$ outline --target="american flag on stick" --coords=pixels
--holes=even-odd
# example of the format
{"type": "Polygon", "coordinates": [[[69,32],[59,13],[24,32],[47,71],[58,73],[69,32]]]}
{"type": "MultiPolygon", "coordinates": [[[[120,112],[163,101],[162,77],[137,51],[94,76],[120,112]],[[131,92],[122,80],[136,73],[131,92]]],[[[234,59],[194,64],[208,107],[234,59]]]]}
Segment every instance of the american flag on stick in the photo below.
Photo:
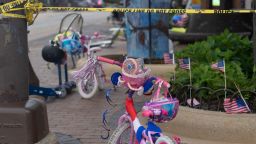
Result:
{"type": "Polygon", "coordinates": [[[232,114],[242,113],[246,113],[250,112],[250,110],[244,100],[240,97],[238,98],[236,98],[232,100],[229,98],[224,99],[224,110],[227,112],[225,113],[232,114]]]}
{"type": "Polygon", "coordinates": [[[222,71],[220,72],[225,72],[225,61],[223,60],[220,61],[211,65],[211,68],[215,70],[222,71]]]}
{"type": "Polygon", "coordinates": [[[164,57],[163,55],[164,59],[164,63],[167,64],[175,64],[175,62],[174,53],[164,53],[164,57]]]}
{"type": "Polygon", "coordinates": [[[179,65],[181,69],[185,69],[190,70],[191,69],[190,58],[182,58],[184,59],[179,59],[179,65]]]}

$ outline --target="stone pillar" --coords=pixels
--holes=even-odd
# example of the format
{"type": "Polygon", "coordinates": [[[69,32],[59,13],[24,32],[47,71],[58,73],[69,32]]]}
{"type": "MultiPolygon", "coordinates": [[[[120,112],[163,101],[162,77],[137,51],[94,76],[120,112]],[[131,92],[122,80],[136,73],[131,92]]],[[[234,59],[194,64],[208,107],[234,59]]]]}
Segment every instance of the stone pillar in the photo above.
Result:
{"type": "Polygon", "coordinates": [[[40,82],[36,74],[35,73],[31,64],[31,62],[29,62],[29,84],[30,84],[34,86],[39,86],[40,84],[40,82]]]}
{"type": "MultiPolygon", "coordinates": [[[[127,48],[128,56],[133,57],[137,57],[155,59],[159,59],[163,57],[163,53],[169,52],[168,34],[168,28],[169,24],[168,19],[169,15],[160,13],[126,13],[126,24],[127,44],[127,48]]],[[[170,0],[127,0],[126,3],[128,8],[169,8],[171,4],[170,0]]]]}
{"type": "MultiPolygon", "coordinates": [[[[0,16],[0,83],[0,144],[32,144],[37,142],[47,136],[49,132],[49,128],[48,123],[45,102],[37,98],[29,99],[28,95],[29,73],[28,43],[27,40],[27,23],[25,19],[7,18],[0,16]]],[[[13,0],[0,0],[0,5],[9,2],[13,0]]],[[[18,14],[24,14],[23,10],[18,12],[18,14]]]]}

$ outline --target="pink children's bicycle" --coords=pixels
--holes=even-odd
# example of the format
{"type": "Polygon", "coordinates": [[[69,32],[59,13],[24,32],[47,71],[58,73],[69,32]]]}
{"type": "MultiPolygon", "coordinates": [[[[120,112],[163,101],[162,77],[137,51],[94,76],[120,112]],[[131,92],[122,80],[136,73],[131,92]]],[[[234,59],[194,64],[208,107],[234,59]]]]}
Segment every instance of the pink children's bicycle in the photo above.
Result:
{"type": "Polygon", "coordinates": [[[108,144],[172,144],[180,144],[180,139],[177,137],[170,138],[162,133],[162,131],[154,122],[158,123],[167,122],[175,118],[178,111],[179,102],[176,98],[172,98],[168,91],[170,84],[162,79],[154,77],[150,77],[150,69],[144,68],[144,64],[143,59],[137,59],[127,58],[122,65],[122,73],[117,72],[112,75],[111,80],[114,85],[123,85],[129,88],[125,103],[126,113],[120,117],[118,122],[118,126],[109,139],[108,144]],[[137,116],[133,101],[133,96],[136,91],[138,95],[151,95],[153,91],[155,85],[158,85],[157,89],[152,99],[143,106],[142,111],[142,115],[148,118],[147,128],[143,127],[137,116]],[[164,93],[162,96],[161,91],[162,85],[164,88],[164,93]]]}
{"type": "MultiPolygon", "coordinates": [[[[99,89],[101,90],[104,89],[105,83],[105,75],[101,62],[103,62],[116,65],[121,66],[121,63],[110,59],[95,55],[96,52],[101,50],[101,47],[91,47],[91,41],[100,37],[100,36],[95,35],[91,37],[90,37],[88,42],[87,45],[84,41],[84,45],[86,46],[87,50],[87,60],[86,64],[79,70],[72,73],[73,77],[76,81],[77,86],[79,93],[82,97],[83,98],[88,99],[94,96],[99,89]]],[[[86,41],[86,39],[83,40],[86,41]]]]}

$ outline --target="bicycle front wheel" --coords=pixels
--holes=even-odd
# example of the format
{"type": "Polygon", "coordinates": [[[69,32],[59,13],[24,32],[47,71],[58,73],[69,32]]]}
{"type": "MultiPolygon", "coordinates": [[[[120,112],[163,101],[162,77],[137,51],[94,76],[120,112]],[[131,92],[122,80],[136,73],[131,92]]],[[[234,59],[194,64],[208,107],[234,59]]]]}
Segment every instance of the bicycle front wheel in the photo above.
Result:
{"type": "Polygon", "coordinates": [[[96,67],[96,72],[97,78],[99,85],[98,83],[99,90],[104,90],[105,86],[105,76],[103,71],[100,65],[96,67]]]}
{"type": "Polygon", "coordinates": [[[88,99],[92,97],[97,93],[98,89],[98,81],[95,74],[93,74],[93,75],[87,78],[88,79],[83,79],[79,80],[77,86],[79,93],[83,98],[88,99]]]}
{"type": "Polygon", "coordinates": [[[122,123],[122,124],[118,126],[109,139],[108,144],[136,144],[136,140],[137,142],[133,129],[131,129],[131,126],[129,122],[126,122],[122,123]]]}

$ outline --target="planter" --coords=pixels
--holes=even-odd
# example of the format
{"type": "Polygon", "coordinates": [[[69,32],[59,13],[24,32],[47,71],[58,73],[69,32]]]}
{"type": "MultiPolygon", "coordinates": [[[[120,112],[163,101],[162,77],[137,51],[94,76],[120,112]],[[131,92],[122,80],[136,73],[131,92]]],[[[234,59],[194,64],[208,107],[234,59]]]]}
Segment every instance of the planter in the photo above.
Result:
{"type": "Polygon", "coordinates": [[[220,112],[225,112],[223,102],[224,104],[225,94],[225,90],[226,92],[226,96],[232,100],[237,99],[235,98],[240,97],[240,93],[244,96],[248,96],[245,100],[248,105],[250,109],[250,113],[256,113],[256,93],[252,90],[240,90],[240,91],[233,89],[234,90],[228,89],[220,89],[214,90],[208,87],[202,87],[198,88],[192,87],[188,85],[183,85],[179,83],[172,83],[172,89],[171,93],[176,97],[179,99],[181,107],[182,106],[187,106],[193,108],[207,110],[220,112]],[[199,103],[195,106],[192,101],[197,101],[194,103],[199,103]],[[190,95],[190,88],[191,90],[191,98],[190,95]]]}
{"type": "MultiPolygon", "coordinates": [[[[203,110],[193,109],[181,106],[180,107],[177,117],[172,121],[168,123],[160,124],[159,125],[165,133],[170,133],[175,134],[180,136],[194,139],[198,139],[208,141],[216,141],[216,143],[221,142],[231,143],[252,144],[256,144],[256,115],[252,114],[246,114],[230,115],[220,112],[207,111],[203,110]]],[[[146,120],[140,117],[145,124],[146,120]]]]}

